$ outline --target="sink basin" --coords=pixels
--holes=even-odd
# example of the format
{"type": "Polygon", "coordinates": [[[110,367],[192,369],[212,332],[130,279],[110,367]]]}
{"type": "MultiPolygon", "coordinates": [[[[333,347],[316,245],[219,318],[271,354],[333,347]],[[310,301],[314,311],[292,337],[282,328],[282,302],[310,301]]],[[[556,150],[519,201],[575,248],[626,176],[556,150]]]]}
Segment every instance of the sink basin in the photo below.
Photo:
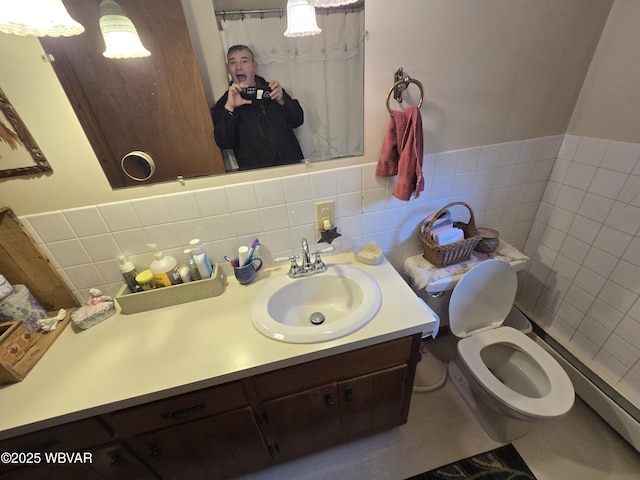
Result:
{"type": "Polygon", "coordinates": [[[307,277],[291,279],[284,273],[268,281],[257,293],[250,307],[251,322],[259,332],[268,337],[279,341],[291,343],[316,343],[335,339],[350,334],[367,324],[377,313],[381,304],[381,294],[379,286],[369,274],[355,267],[348,265],[330,265],[326,272],[307,277]]]}

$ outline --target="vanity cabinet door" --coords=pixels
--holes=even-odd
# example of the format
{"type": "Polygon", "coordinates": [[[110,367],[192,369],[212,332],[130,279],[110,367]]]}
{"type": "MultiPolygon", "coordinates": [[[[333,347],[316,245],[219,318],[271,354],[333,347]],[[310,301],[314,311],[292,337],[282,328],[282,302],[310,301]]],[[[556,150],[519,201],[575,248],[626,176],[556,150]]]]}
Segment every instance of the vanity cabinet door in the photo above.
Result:
{"type": "Polygon", "coordinates": [[[248,473],[270,465],[271,459],[250,407],[246,407],[228,413],[138,436],[132,442],[132,446],[141,459],[163,479],[225,479],[248,473]]]}
{"type": "Polygon", "coordinates": [[[342,432],[337,384],[332,383],[262,403],[267,420],[277,442],[279,456],[283,459],[289,459],[338,444],[341,438],[342,432]]]}
{"type": "MultiPolygon", "coordinates": [[[[61,457],[54,461],[46,458],[42,452],[40,463],[34,466],[20,469],[4,474],[0,474],[0,480],[66,480],[70,479],[105,480],[111,479],[118,480],[153,480],[158,478],[119,442],[104,446],[81,450],[78,457],[61,457]]],[[[73,454],[73,452],[55,450],[63,454],[73,454]]]]}
{"type": "MultiPolygon", "coordinates": [[[[101,423],[94,418],[89,418],[15,437],[0,441],[0,452],[10,452],[16,455],[20,455],[16,462],[0,462],[0,478],[4,479],[1,473],[15,470],[30,471],[46,471],[47,463],[45,459],[45,455],[54,455],[58,452],[87,452],[94,446],[107,444],[114,441],[113,434],[106,429],[101,423]]],[[[57,478],[58,472],[64,472],[69,465],[62,465],[56,464],[51,467],[52,475],[47,478],[57,478]]],[[[10,478],[20,478],[19,472],[15,476],[10,478]]],[[[30,474],[22,478],[28,478],[30,474]]]]}
{"type": "Polygon", "coordinates": [[[344,381],[338,383],[341,417],[343,433],[346,438],[355,438],[363,435],[393,427],[404,423],[403,404],[407,374],[407,365],[402,365],[390,369],[344,381]]]}
{"type": "Polygon", "coordinates": [[[93,462],[91,466],[92,472],[85,478],[92,479],[136,479],[134,480],[156,479],[156,476],[144,465],[121,443],[118,443],[100,448],[93,449],[93,462]]]}

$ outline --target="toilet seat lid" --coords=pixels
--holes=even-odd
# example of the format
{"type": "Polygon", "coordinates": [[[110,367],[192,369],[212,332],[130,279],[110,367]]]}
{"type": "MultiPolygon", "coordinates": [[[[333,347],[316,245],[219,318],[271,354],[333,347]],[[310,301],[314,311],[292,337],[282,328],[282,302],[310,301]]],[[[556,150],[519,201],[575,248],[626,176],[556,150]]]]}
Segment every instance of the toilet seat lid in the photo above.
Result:
{"type": "Polygon", "coordinates": [[[507,317],[515,299],[517,287],[517,277],[515,272],[507,262],[497,259],[491,259],[477,265],[467,272],[453,290],[449,306],[449,322],[451,331],[459,338],[467,337],[476,332],[499,327],[507,317]]]}

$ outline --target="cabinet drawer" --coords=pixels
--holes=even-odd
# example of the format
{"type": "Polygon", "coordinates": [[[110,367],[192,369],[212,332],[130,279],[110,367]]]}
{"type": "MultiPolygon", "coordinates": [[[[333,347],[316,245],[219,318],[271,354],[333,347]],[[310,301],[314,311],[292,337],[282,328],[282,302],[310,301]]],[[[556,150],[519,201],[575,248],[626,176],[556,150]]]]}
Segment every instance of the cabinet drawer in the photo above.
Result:
{"type": "MultiPolygon", "coordinates": [[[[75,452],[86,451],[90,447],[112,442],[113,438],[106,428],[94,418],[90,418],[62,425],[0,441],[0,452],[75,452]]],[[[0,472],[9,471],[20,465],[8,464],[0,464],[0,472]]]]}
{"type": "Polygon", "coordinates": [[[249,405],[243,388],[239,383],[231,383],[220,386],[209,388],[119,411],[110,414],[105,417],[106,421],[111,424],[118,433],[125,435],[137,434],[175,425],[235,409],[249,405]]]}
{"type": "Polygon", "coordinates": [[[414,337],[405,337],[399,339],[341,354],[270,372],[254,377],[254,382],[257,392],[261,399],[267,400],[304,390],[332,382],[356,377],[406,363],[411,361],[414,337]]]}

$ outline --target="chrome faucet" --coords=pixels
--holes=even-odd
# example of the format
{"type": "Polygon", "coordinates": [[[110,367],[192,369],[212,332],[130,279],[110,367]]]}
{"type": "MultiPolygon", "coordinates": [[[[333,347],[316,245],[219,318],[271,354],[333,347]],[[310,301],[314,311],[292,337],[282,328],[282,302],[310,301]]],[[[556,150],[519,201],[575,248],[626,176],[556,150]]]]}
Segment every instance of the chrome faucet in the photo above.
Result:
{"type": "Polygon", "coordinates": [[[301,269],[303,273],[308,272],[313,266],[311,263],[309,247],[306,237],[302,237],[301,243],[302,245],[302,262],[301,269]]]}
{"type": "Polygon", "coordinates": [[[307,240],[304,236],[301,241],[302,248],[301,265],[297,263],[298,256],[294,255],[290,257],[279,257],[274,259],[274,262],[278,262],[290,260],[291,262],[290,268],[288,274],[290,278],[296,278],[304,276],[308,276],[319,273],[325,272],[327,268],[321,257],[321,253],[335,250],[334,247],[330,246],[321,250],[317,250],[312,254],[316,256],[313,262],[311,259],[312,252],[311,254],[307,240]]]}

